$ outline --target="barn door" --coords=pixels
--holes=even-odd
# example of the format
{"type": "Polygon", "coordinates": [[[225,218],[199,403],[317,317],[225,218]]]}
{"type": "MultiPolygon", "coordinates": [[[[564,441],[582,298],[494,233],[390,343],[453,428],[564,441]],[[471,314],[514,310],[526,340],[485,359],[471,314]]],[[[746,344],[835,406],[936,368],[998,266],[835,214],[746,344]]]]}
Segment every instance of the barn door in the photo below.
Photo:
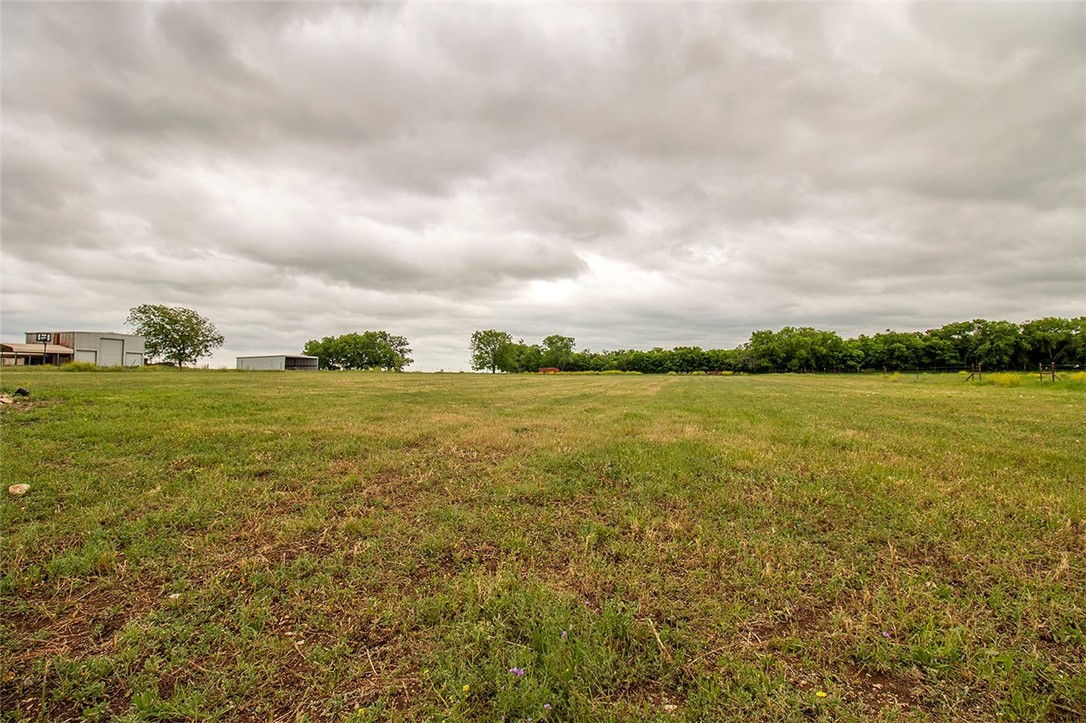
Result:
{"type": "Polygon", "coordinates": [[[123,362],[123,340],[102,338],[100,342],[99,366],[121,366],[123,362]]]}

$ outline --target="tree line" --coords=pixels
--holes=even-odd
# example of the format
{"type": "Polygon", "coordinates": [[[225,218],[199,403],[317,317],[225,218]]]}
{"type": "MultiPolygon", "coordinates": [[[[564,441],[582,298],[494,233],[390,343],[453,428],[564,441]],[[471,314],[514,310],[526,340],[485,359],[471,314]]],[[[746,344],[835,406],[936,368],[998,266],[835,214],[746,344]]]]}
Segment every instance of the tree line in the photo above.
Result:
{"type": "MultiPolygon", "coordinates": [[[[692,346],[643,350],[577,351],[574,337],[552,334],[536,345],[514,340],[510,333],[493,329],[476,331],[471,338],[471,368],[493,372],[534,372],[545,367],[568,371],[674,373],[721,371],[746,372],[824,372],[831,371],[968,369],[978,365],[987,370],[1033,370],[1041,366],[1086,367],[1086,315],[1071,319],[1048,317],[1020,323],[979,319],[952,323],[922,332],[886,332],[845,339],[833,331],[787,326],[778,331],[762,330],[753,332],[748,342],[733,349],[704,349],[692,346]]],[[[190,308],[145,304],[130,309],[126,323],[146,338],[147,359],[168,359],[179,365],[193,363],[225,342],[212,323],[190,308]]],[[[407,338],[384,331],[367,331],[307,341],[303,353],[318,357],[321,369],[374,369],[401,371],[413,362],[407,338]]]]}
{"type": "Polygon", "coordinates": [[[987,370],[1034,370],[1040,365],[1086,366],[1086,316],[1072,319],[1048,317],[1020,323],[979,319],[952,323],[922,332],[885,332],[845,339],[833,331],[787,326],[778,331],[762,330],[753,332],[748,342],[733,349],[706,349],[690,346],[644,350],[576,351],[574,338],[551,334],[536,345],[514,340],[510,333],[493,329],[476,331],[471,337],[471,366],[476,370],[513,373],[534,372],[546,366],[564,371],[620,371],[652,374],[727,371],[750,373],[860,371],[869,369],[890,371],[971,369],[976,364],[987,370]]]}
{"type": "Polygon", "coordinates": [[[352,369],[376,369],[388,371],[401,371],[414,360],[410,357],[411,350],[405,337],[391,334],[386,331],[366,331],[362,333],[349,333],[334,337],[330,336],[317,340],[309,340],[303,348],[303,354],[318,357],[319,368],[331,370],[352,369]]]}

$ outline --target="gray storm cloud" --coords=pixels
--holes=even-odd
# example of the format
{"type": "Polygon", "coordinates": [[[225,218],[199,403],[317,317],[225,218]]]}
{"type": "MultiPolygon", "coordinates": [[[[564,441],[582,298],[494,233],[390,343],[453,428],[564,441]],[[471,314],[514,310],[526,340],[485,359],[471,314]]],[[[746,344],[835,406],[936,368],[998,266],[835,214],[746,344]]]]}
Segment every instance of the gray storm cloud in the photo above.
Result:
{"type": "Polygon", "coordinates": [[[218,363],[238,352],[295,351],[310,337],[383,327],[411,338],[419,368],[463,368],[471,331],[494,326],[524,337],[563,332],[594,348],[690,344],[734,347],[756,328],[808,323],[849,333],[920,328],[977,316],[1015,320],[1082,313],[1086,300],[1086,11],[1081,4],[1016,4],[380,5],[284,3],[3,4],[3,18],[3,332],[8,337],[42,326],[119,328],[129,307],[146,302],[190,305],[213,319],[229,340],[218,363]]]}

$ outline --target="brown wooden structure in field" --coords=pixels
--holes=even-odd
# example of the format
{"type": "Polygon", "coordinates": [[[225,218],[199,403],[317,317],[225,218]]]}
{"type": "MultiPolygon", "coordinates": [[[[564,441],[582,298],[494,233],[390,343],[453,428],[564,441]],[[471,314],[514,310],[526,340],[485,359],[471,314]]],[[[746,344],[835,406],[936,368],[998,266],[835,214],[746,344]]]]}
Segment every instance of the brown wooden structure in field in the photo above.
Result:
{"type": "Polygon", "coordinates": [[[1049,375],[1052,382],[1057,381],[1058,375],[1056,369],[1056,365],[1054,362],[1049,364],[1039,364],[1039,375],[1040,381],[1044,381],[1046,375],[1049,375]]]}

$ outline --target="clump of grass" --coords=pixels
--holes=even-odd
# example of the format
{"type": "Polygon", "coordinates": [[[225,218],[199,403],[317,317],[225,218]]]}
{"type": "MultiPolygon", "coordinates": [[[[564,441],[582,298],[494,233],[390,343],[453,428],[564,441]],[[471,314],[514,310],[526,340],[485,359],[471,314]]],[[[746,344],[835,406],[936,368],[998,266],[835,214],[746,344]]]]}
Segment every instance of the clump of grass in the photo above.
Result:
{"type": "Polygon", "coordinates": [[[133,367],[127,367],[125,368],[137,372],[158,372],[166,370],[173,370],[176,368],[159,364],[144,364],[133,367]]]}
{"type": "Polygon", "coordinates": [[[60,371],[71,372],[97,372],[101,370],[95,363],[78,361],[76,362],[70,362],[65,364],[60,367],[60,371]]]}
{"type": "Polygon", "coordinates": [[[1069,381],[1076,383],[1086,383],[1086,371],[1080,371],[1078,372],[1073,372],[1069,377],[1069,381]]]}
{"type": "Polygon", "coordinates": [[[984,383],[1002,387],[1016,387],[1022,385],[1022,379],[1020,374],[1013,372],[998,372],[987,375],[984,380],[984,383]]]}

